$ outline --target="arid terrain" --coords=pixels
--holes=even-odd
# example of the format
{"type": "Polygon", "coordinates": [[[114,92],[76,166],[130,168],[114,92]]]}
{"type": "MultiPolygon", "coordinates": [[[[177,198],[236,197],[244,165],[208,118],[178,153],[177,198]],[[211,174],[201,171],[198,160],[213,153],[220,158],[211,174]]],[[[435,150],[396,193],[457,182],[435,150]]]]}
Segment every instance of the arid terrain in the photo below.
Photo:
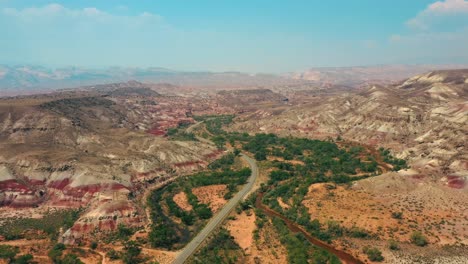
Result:
{"type": "Polygon", "coordinates": [[[310,233],[313,228],[300,217],[307,216],[329,232],[334,224],[344,234],[318,237],[332,247],[347,254],[334,257],[318,246],[310,244],[307,250],[315,259],[326,258],[326,263],[342,260],[348,255],[362,263],[372,262],[366,247],[376,247],[383,257],[383,263],[467,263],[468,254],[468,70],[441,70],[425,72],[406,79],[414,71],[378,69],[355,68],[346,73],[354,77],[343,77],[342,69],[319,73],[311,71],[290,77],[252,77],[243,89],[217,83],[213,86],[187,85],[186,81],[160,84],[133,81],[80,87],[39,94],[0,98],[0,229],[0,245],[18,246],[21,254],[31,254],[38,263],[52,263],[51,251],[56,243],[68,245],[63,254],[73,253],[86,263],[121,263],[109,255],[109,251],[126,251],[127,240],[141,243],[144,260],[170,263],[191,234],[210,218],[199,211],[198,205],[215,214],[227,203],[242,182],[202,182],[203,175],[240,170],[247,165],[233,157],[230,164],[228,151],[240,150],[258,160],[260,174],[249,199],[227,218],[218,234],[214,234],[190,261],[200,263],[221,257],[225,263],[292,263],[293,243],[309,244],[290,227],[294,225],[310,233]],[[309,163],[326,167],[315,174],[323,178],[302,188],[305,181],[298,181],[294,194],[286,192],[272,201],[267,194],[296,177],[311,177],[309,163]],[[179,241],[167,246],[154,238],[154,227],[167,221],[181,225],[175,228],[179,241]],[[278,205],[280,214],[298,215],[285,224],[261,210],[254,204],[259,193],[265,193],[264,206],[278,205]],[[260,133],[273,133],[283,145],[267,146],[264,154],[252,143],[260,133]],[[168,186],[173,186],[160,194],[161,209],[148,205],[149,197],[168,186]],[[311,148],[294,153],[298,138],[308,138],[311,148]],[[325,163],[317,158],[315,148],[334,152],[325,163]],[[349,172],[341,162],[338,169],[332,166],[345,158],[357,168],[349,172]],[[272,181],[271,177],[279,167],[288,173],[272,181]],[[50,230],[42,227],[58,218],[63,219],[50,230]],[[192,132],[185,132],[186,127],[199,122],[200,126],[192,132]],[[424,243],[416,245],[415,232],[424,238],[424,243]],[[228,121],[214,122],[218,116],[229,117],[228,121]],[[25,228],[5,230],[20,223],[25,228]],[[215,145],[198,138],[209,138],[215,145]],[[338,176],[346,177],[331,182],[338,176]],[[326,144],[336,144],[336,149],[326,144]]]}

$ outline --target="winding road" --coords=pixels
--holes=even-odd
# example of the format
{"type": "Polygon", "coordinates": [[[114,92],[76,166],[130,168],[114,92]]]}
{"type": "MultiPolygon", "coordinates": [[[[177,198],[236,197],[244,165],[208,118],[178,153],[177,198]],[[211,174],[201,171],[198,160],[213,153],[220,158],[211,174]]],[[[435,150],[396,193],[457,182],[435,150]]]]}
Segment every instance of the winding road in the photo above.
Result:
{"type": "MultiPolygon", "coordinates": [[[[184,264],[190,256],[192,256],[201,245],[223,222],[242,199],[251,191],[258,176],[259,171],[255,160],[242,153],[240,157],[247,161],[252,171],[251,175],[248,180],[247,184],[225,205],[191,241],[179,253],[173,263],[176,264],[184,264]]],[[[363,262],[346,252],[337,249],[313,237],[305,230],[282,215],[262,204],[261,199],[264,193],[260,193],[256,200],[256,207],[260,209],[265,213],[271,217],[277,217],[283,220],[291,231],[295,233],[301,233],[306,237],[308,241],[317,246],[322,248],[335,255],[344,263],[349,264],[362,264],[363,262]]],[[[192,125],[186,129],[186,132],[191,132],[204,122],[202,121],[192,125]]],[[[196,136],[199,141],[210,144],[215,144],[208,139],[207,139],[196,136]]]]}
{"type": "Polygon", "coordinates": [[[258,168],[255,160],[243,154],[240,154],[243,159],[248,162],[252,172],[247,182],[241,190],[226,204],[224,206],[208,223],[180,252],[176,258],[173,263],[176,264],[183,264],[191,255],[195,253],[202,243],[217,229],[239,203],[252,188],[258,176],[258,168]]]}

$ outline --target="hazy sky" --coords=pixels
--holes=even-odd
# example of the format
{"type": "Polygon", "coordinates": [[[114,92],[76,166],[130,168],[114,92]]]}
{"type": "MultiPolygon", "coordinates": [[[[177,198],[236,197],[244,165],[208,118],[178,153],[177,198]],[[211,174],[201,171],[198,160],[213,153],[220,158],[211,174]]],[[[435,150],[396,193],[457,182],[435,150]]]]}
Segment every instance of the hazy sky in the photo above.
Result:
{"type": "Polygon", "coordinates": [[[403,63],[407,64],[468,63],[468,0],[329,0],[325,1],[299,0],[142,0],[135,1],[105,0],[64,1],[20,0],[0,0],[0,64],[40,64],[50,66],[74,65],[92,67],[115,66],[156,66],[182,70],[242,71],[249,72],[276,72],[295,71],[318,66],[342,66],[403,63]]]}

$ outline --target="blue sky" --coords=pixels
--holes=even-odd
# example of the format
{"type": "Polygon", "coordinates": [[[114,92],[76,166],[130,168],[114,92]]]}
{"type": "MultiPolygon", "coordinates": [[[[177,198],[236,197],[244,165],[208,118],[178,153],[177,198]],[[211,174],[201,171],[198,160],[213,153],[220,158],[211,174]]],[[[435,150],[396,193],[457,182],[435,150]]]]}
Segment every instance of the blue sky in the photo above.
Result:
{"type": "Polygon", "coordinates": [[[121,66],[142,67],[154,66],[182,70],[236,71],[251,72],[275,72],[300,71],[311,67],[389,64],[413,64],[468,63],[468,0],[338,0],[323,1],[307,0],[231,0],[141,0],[137,1],[101,0],[48,1],[38,0],[0,0],[0,64],[36,64],[56,67],[69,65],[91,67],[121,66]]]}

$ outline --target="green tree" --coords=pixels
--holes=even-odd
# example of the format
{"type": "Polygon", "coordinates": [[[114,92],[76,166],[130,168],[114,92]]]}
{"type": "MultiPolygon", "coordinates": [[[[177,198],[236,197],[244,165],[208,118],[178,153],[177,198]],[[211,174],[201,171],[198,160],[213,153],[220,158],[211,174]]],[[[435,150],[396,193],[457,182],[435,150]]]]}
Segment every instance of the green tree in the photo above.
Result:
{"type": "Polygon", "coordinates": [[[98,247],[98,243],[94,241],[92,241],[90,245],[90,248],[94,250],[98,247]]]}
{"type": "Polygon", "coordinates": [[[132,229],[128,227],[123,224],[119,224],[118,227],[117,231],[117,235],[119,239],[126,240],[133,234],[133,230],[132,229]]]}
{"type": "Polygon", "coordinates": [[[199,204],[195,209],[196,214],[202,219],[207,219],[211,218],[213,214],[211,210],[207,205],[203,204],[199,204]]]}
{"type": "Polygon", "coordinates": [[[22,255],[16,258],[17,259],[13,262],[16,264],[28,264],[32,263],[33,257],[31,254],[24,254],[26,255],[22,255]]]}
{"type": "Polygon", "coordinates": [[[125,264],[131,264],[140,263],[143,261],[140,257],[141,250],[140,244],[134,241],[128,241],[124,247],[124,251],[122,255],[122,259],[125,264]]]}
{"type": "Polygon", "coordinates": [[[63,252],[65,249],[66,248],[64,244],[62,243],[58,243],[54,245],[54,246],[48,253],[48,255],[54,263],[61,263],[61,259],[63,252]]]}
{"type": "Polygon", "coordinates": [[[74,254],[68,253],[70,254],[66,254],[64,257],[60,262],[60,264],[85,264],[78,258],[79,257],[74,254]]]}
{"type": "Polygon", "coordinates": [[[108,251],[106,255],[108,255],[106,256],[110,258],[108,259],[115,260],[120,259],[120,253],[113,249],[109,250],[111,251],[108,251]]]}
{"type": "Polygon", "coordinates": [[[16,247],[15,247],[8,245],[0,245],[0,259],[4,259],[10,262],[12,262],[19,251],[20,250],[16,247]]]}

